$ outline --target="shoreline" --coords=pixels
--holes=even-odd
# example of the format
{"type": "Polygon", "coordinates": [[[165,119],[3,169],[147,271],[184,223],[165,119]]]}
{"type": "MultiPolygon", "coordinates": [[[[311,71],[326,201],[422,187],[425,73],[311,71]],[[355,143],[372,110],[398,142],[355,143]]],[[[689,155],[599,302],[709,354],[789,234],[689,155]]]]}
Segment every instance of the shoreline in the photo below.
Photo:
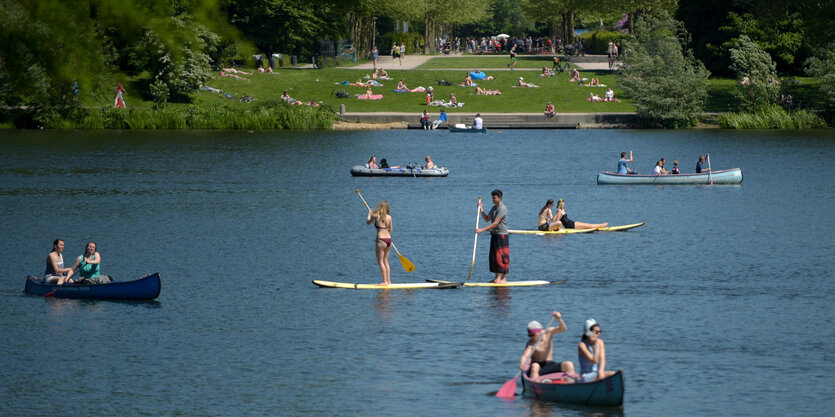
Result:
{"type": "MultiPolygon", "coordinates": [[[[489,129],[625,129],[640,128],[637,113],[557,113],[555,117],[546,118],[543,113],[480,113],[483,119],[484,127],[489,129]]],[[[333,130],[376,130],[399,129],[421,129],[419,113],[405,112],[340,112],[338,121],[334,123],[333,130]]],[[[477,113],[447,113],[449,125],[461,123],[470,126],[477,113]]],[[[430,120],[436,119],[438,110],[432,108],[437,111],[432,113],[430,120]]],[[[447,129],[445,125],[439,129],[447,129]]]]}

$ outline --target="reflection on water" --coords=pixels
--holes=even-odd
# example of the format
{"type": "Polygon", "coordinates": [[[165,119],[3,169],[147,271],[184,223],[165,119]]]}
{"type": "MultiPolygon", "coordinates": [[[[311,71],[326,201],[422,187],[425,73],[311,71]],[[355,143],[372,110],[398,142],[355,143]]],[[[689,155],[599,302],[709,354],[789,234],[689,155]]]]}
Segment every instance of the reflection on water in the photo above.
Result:
{"type": "Polygon", "coordinates": [[[490,303],[491,310],[495,311],[499,316],[506,317],[511,313],[511,306],[512,296],[510,287],[494,287],[490,288],[491,300],[491,305],[490,303]]]}
{"type": "Polygon", "coordinates": [[[380,319],[387,321],[391,318],[392,311],[391,304],[392,293],[396,290],[382,289],[376,294],[374,306],[377,311],[380,319]]]}

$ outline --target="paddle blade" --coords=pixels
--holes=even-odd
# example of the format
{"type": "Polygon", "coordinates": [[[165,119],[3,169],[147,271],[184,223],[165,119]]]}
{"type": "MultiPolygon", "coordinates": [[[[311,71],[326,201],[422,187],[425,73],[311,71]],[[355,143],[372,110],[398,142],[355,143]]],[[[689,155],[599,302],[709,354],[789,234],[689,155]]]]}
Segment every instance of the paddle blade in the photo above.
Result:
{"type": "Polygon", "coordinates": [[[496,394],[497,397],[507,399],[514,398],[516,393],[517,379],[516,375],[512,379],[507,381],[496,394]]]}
{"type": "Polygon", "coordinates": [[[415,269],[415,267],[413,263],[408,259],[403,256],[398,254],[400,260],[403,267],[407,273],[412,273],[415,269]]]}
{"type": "Polygon", "coordinates": [[[57,290],[58,289],[51,291],[43,295],[44,298],[49,298],[54,297],[55,294],[57,290]]]}

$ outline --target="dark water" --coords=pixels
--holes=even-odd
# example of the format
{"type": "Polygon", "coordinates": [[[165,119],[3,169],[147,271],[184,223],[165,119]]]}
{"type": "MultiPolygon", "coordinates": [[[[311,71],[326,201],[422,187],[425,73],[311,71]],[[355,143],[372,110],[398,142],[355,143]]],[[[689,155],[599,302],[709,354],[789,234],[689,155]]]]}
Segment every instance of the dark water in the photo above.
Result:
{"type": "MultiPolygon", "coordinates": [[[[0,375],[0,416],[198,415],[365,416],[457,415],[468,416],[706,415],[711,416],[764,415],[828,416],[835,413],[835,326],[833,260],[835,133],[826,132],[628,131],[508,131],[477,135],[414,131],[330,133],[162,132],[0,132],[0,324],[3,371],[0,375]],[[353,190],[359,188],[372,205],[384,198],[391,203],[397,246],[418,268],[407,275],[392,256],[393,282],[466,278],[471,263],[476,198],[503,189],[511,228],[534,228],[537,212],[547,198],[564,198],[574,220],[620,224],[646,221],[646,226],[627,232],[551,237],[511,236],[511,279],[568,279],[565,285],[541,288],[385,292],[317,289],[311,279],[379,283],[373,252],[373,227],[365,225],[365,209],[353,190]],[[545,323],[554,308],[564,313],[570,330],[555,339],[557,359],[577,360],[576,347],[584,319],[594,316],[602,325],[609,367],[625,370],[626,394],[623,410],[567,407],[524,399],[508,402],[490,396],[514,374],[526,338],[524,327],[533,318],[545,323]],[[67,240],[66,259],[79,255],[88,239],[97,240],[105,272],[125,280],[158,270],[163,276],[162,294],[155,303],[89,302],[23,296],[24,276],[40,272],[55,237],[67,240]],[[683,171],[692,171],[699,153],[711,152],[713,168],[743,168],[742,186],[596,186],[596,172],[614,169],[620,150],[634,149],[638,170],[648,172],[657,158],[680,159],[683,171]],[[349,168],[373,155],[395,162],[420,161],[427,152],[453,172],[447,179],[351,178],[349,168]]],[[[487,235],[480,236],[474,280],[487,281],[487,235]]]]}

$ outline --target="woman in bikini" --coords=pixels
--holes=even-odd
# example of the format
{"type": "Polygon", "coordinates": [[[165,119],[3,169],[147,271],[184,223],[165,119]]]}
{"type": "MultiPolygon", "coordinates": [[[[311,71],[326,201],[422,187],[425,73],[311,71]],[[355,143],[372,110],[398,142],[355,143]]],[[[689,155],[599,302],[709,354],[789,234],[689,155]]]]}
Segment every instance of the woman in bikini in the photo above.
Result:
{"type": "Polygon", "coordinates": [[[554,204],[554,199],[548,199],[544,207],[540,210],[538,220],[538,230],[543,231],[552,231],[559,230],[562,225],[560,221],[553,214],[551,209],[554,204]]]}
{"type": "Polygon", "coordinates": [[[576,221],[576,222],[568,218],[565,209],[565,202],[561,199],[559,199],[557,207],[557,211],[554,217],[559,220],[565,228],[580,229],[596,229],[609,226],[608,223],[593,224],[582,222],[576,221]]]}
{"type": "Polygon", "coordinates": [[[367,217],[367,225],[373,222],[377,230],[375,242],[375,250],[377,262],[382,276],[383,281],[380,285],[391,285],[390,272],[390,265],[388,260],[392,245],[391,234],[393,230],[392,219],[390,214],[388,201],[382,201],[373,211],[369,209],[367,217]]]}

